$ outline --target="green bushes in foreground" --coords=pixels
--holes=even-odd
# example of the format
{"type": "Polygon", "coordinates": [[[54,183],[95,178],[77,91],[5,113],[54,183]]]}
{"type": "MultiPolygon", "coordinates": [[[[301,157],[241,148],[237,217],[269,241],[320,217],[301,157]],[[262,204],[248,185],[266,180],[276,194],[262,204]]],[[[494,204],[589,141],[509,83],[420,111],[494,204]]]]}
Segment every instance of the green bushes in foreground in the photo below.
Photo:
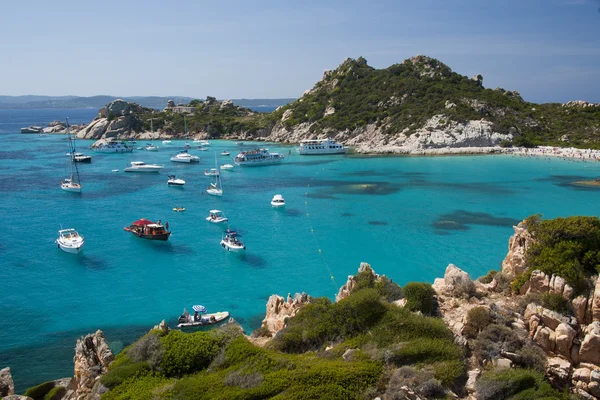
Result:
{"type": "Polygon", "coordinates": [[[60,400],[63,398],[67,391],[65,387],[60,386],[56,386],[50,390],[44,397],[44,400],[60,400]]]}
{"type": "Polygon", "coordinates": [[[544,373],[531,370],[517,368],[504,370],[497,372],[494,371],[483,374],[477,382],[476,387],[478,400],[496,400],[513,399],[517,400],[534,399],[557,400],[567,400],[569,396],[552,388],[548,382],[544,380],[544,373]]]}
{"type": "Polygon", "coordinates": [[[404,288],[404,293],[407,300],[406,307],[412,311],[419,311],[427,315],[432,315],[434,303],[433,297],[436,293],[429,283],[415,282],[409,282],[404,288]]]}
{"type": "Polygon", "coordinates": [[[34,399],[35,400],[44,400],[44,396],[50,392],[55,386],[55,381],[49,381],[30,388],[26,390],[25,395],[34,399]]]}

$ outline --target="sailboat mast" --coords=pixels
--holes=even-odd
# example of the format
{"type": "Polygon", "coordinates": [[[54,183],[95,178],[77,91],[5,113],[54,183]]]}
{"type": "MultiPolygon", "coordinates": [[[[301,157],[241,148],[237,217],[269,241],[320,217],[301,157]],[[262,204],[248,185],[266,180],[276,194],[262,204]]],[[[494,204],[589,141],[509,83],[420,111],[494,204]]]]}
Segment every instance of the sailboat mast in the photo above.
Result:
{"type": "Polygon", "coordinates": [[[187,140],[187,124],[186,117],[185,113],[183,114],[184,120],[184,135],[187,140]]]}
{"type": "Polygon", "coordinates": [[[71,152],[71,180],[73,183],[73,166],[75,167],[76,179],[76,183],[80,185],[80,180],[78,168],[77,164],[75,161],[75,146],[74,139],[71,137],[70,132],[70,125],[67,117],[66,122],[67,134],[71,152]]]}

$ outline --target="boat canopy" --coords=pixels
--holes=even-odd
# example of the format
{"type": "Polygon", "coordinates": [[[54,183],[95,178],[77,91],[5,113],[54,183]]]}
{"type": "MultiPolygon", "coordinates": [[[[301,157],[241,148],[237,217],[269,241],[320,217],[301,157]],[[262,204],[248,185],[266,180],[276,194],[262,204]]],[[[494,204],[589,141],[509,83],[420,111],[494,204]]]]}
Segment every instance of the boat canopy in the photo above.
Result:
{"type": "Polygon", "coordinates": [[[135,221],[130,225],[141,226],[151,225],[155,224],[153,221],[147,220],[143,218],[142,219],[135,221]]]}
{"type": "Polygon", "coordinates": [[[219,214],[223,212],[220,210],[210,210],[209,212],[212,214],[219,214]]]}
{"type": "Polygon", "coordinates": [[[195,305],[191,308],[195,311],[201,313],[206,313],[207,311],[206,307],[205,307],[201,305],[195,305]]]}

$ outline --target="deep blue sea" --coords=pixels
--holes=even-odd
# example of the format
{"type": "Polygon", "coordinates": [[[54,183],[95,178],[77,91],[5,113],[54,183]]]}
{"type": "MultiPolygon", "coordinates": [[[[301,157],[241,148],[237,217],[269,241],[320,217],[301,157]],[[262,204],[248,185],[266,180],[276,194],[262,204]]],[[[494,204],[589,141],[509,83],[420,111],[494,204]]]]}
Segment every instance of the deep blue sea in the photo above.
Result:
{"type": "MultiPolygon", "coordinates": [[[[116,351],[165,318],[172,324],[183,308],[202,303],[211,311],[229,310],[248,332],[260,326],[268,296],[305,291],[311,295],[333,297],[348,275],[354,274],[362,260],[370,263],[378,273],[387,275],[402,285],[414,280],[431,282],[442,275],[447,265],[452,262],[477,277],[500,267],[514,223],[536,212],[548,218],[578,214],[599,215],[600,191],[573,187],[569,182],[599,176],[600,164],[499,156],[412,157],[298,156],[291,147],[268,144],[269,149],[288,155],[284,164],[222,172],[223,198],[207,196],[205,189],[211,179],[202,172],[214,165],[214,152],[190,151],[201,158],[200,165],[185,165],[168,162],[184,143],[174,141],[166,147],[159,140],[160,152],[135,151],[131,154],[93,154],[93,163],[79,165],[83,187],[81,196],[61,191],[58,184],[67,174],[67,142],[60,136],[19,135],[19,128],[69,117],[72,123],[89,122],[97,110],[0,110],[0,209],[4,230],[0,243],[0,367],[11,366],[18,390],[50,379],[73,375],[73,350],[77,337],[101,328],[116,351]],[[222,209],[230,219],[230,227],[244,234],[247,250],[244,254],[227,253],[219,245],[223,227],[207,223],[204,219],[212,208],[222,209]],[[168,222],[173,233],[167,243],[143,241],[122,230],[124,226],[141,217],[168,222]],[[83,253],[75,256],[58,250],[54,242],[60,227],[74,227],[87,239],[83,253]],[[140,175],[121,172],[133,160],[165,164],[160,174],[140,175]],[[167,187],[167,175],[173,173],[187,181],[184,188],[167,187]],[[288,205],[283,209],[273,209],[269,202],[275,193],[283,194],[288,205]],[[180,214],[171,210],[178,206],[188,209],[180,214]]],[[[259,145],[213,140],[213,151],[227,150],[233,154],[259,145]]],[[[90,141],[76,141],[77,149],[89,153],[90,141]]],[[[233,160],[218,155],[220,165],[233,160]]]]}

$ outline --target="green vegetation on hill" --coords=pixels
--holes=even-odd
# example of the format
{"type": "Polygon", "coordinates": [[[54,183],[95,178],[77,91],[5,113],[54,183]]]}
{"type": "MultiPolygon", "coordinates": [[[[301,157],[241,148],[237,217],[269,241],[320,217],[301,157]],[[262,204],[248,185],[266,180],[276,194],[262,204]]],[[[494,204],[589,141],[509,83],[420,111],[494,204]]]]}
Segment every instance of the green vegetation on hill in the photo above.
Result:
{"type": "MultiPolygon", "coordinates": [[[[543,220],[539,214],[527,218],[527,227],[537,242],[530,246],[526,252],[526,259],[527,271],[516,278],[514,285],[515,289],[520,288],[530,277],[533,270],[540,270],[548,274],[555,274],[562,277],[578,292],[583,291],[588,283],[587,277],[600,272],[600,219],[593,217],[577,216],[547,220],[543,220]]],[[[564,304],[558,304],[555,298],[546,298],[545,301],[554,308],[564,308],[564,304]]]]}
{"type": "Polygon", "coordinates": [[[516,137],[514,145],[529,146],[545,144],[600,147],[600,107],[564,107],[559,104],[535,104],[524,101],[518,93],[499,89],[493,90],[484,88],[478,81],[456,73],[438,60],[421,55],[384,69],[375,69],[369,66],[364,58],[347,59],[336,69],[326,74],[308,94],[274,112],[275,119],[280,119],[288,109],[292,116],[285,121],[286,126],[291,127],[304,122],[312,123],[311,130],[316,133],[329,129],[339,131],[361,127],[371,124],[384,125],[384,133],[395,134],[405,131],[410,135],[434,115],[445,115],[440,122],[441,126],[450,121],[461,122],[484,119],[494,123],[496,132],[513,133],[516,137]],[[334,113],[326,116],[327,107],[333,107],[334,113]],[[567,134],[567,142],[560,139],[567,134]]]}
{"type": "Polygon", "coordinates": [[[206,332],[186,333],[172,331],[165,335],[158,331],[151,331],[118,355],[101,381],[110,391],[101,396],[105,400],[128,399],[330,399],[369,399],[384,393],[394,395],[405,384],[423,396],[444,395],[447,389],[458,389],[466,373],[461,348],[453,342],[453,336],[441,319],[422,315],[391,304],[389,299],[397,300],[402,297],[402,289],[387,278],[376,279],[368,272],[356,276],[359,283],[348,298],[335,303],[325,298],[318,299],[300,309],[296,316],[288,321],[288,325],[262,349],[242,335],[238,325],[229,325],[206,332]]]}

